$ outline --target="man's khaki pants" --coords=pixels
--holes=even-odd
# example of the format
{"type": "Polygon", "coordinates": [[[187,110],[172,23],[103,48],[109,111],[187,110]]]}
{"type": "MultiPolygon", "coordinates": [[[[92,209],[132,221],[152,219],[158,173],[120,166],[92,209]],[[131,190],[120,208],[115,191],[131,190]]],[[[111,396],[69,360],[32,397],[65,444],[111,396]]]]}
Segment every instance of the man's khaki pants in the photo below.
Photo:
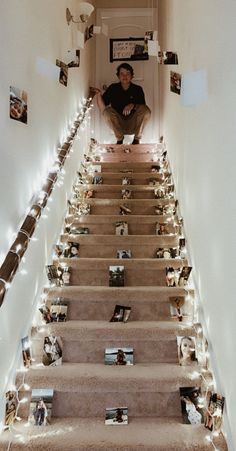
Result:
{"type": "Polygon", "coordinates": [[[134,138],[140,140],[142,135],[143,130],[146,124],[150,117],[151,113],[150,109],[145,105],[136,105],[134,112],[129,115],[125,117],[121,115],[114,109],[110,106],[105,107],[103,112],[103,116],[109,127],[113,130],[117,140],[122,140],[125,134],[131,135],[134,134],[134,138]]]}

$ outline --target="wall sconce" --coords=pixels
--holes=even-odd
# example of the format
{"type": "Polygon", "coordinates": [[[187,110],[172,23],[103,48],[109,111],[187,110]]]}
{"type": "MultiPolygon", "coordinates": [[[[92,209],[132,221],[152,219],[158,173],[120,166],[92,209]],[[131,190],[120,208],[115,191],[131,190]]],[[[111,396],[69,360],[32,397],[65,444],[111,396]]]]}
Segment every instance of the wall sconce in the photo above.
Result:
{"type": "Polygon", "coordinates": [[[68,7],[66,10],[66,17],[67,23],[69,26],[71,22],[76,23],[86,23],[88,20],[94,9],[94,6],[91,4],[87,2],[81,2],[79,5],[79,16],[80,20],[75,20],[70,11],[68,7]]]}

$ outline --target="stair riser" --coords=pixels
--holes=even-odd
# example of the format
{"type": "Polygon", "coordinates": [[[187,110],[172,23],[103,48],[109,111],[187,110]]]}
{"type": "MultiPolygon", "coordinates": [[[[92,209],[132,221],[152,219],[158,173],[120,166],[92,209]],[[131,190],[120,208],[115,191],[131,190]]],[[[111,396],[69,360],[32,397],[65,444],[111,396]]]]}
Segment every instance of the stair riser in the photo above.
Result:
{"type": "Polygon", "coordinates": [[[65,341],[63,347],[63,362],[74,362],[103,363],[104,361],[104,349],[111,347],[130,347],[134,349],[134,363],[159,363],[163,362],[174,363],[178,363],[176,340],[170,341],[161,341],[158,343],[150,341],[133,341],[119,340],[111,341],[102,341],[101,343],[97,341],[92,341],[86,342],[86,340],[80,342],[79,340],[75,342],[65,341]]]}
{"type": "MultiPolygon", "coordinates": [[[[120,199],[123,203],[124,199],[122,197],[121,190],[117,192],[116,192],[109,190],[108,192],[108,190],[105,192],[96,192],[94,196],[95,199],[120,199]]],[[[132,192],[131,197],[131,199],[145,199],[143,200],[150,199],[155,199],[154,191],[153,190],[151,191],[138,191],[132,192]]],[[[126,189],[125,185],[122,189],[126,189]]],[[[126,188],[129,189],[129,187],[126,188]]]]}
{"type": "MultiPolygon", "coordinates": [[[[118,206],[121,205],[127,204],[131,210],[133,215],[155,215],[155,205],[159,205],[153,201],[153,205],[146,205],[146,203],[144,203],[140,205],[132,205],[127,202],[121,199],[119,205],[94,205],[91,206],[91,214],[94,215],[119,215],[120,207],[118,206]]],[[[119,216],[123,219],[120,220],[125,220],[126,215],[121,215],[119,216]]]]}
{"type": "MultiPolygon", "coordinates": [[[[137,340],[116,339],[110,340],[100,339],[102,340],[86,340],[86,333],[84,340],[77,339],[76,341],[68,340],[61,335],[63,343],[63,362],[76,363],[97,363],[104,364],[104,355],[105,349],[114,347],[118,348],[123,347],[130,347],[134,349],[134,363],[178,363],[176,339],[166,341],[166,340],[153,341],[137,340]]],[[[43,337],[42,339],[33,340],[33,355],[38,363],[42,362],[43,337]]]]}
{"type": "MultiPolygon", "coordinates": [[[[103,320],[109,320],[112,316],[114,309],[116,303],[112,295],[109,300],[100,302],[93,302],[92,300],[78,301],[68,301],[68,320],[103,320]]],[[[123,296],[123,300],[119,297],[116,302],[126,302],[131,308],[131,321],[152,321],[163,320],[169,318],[170,310],[168,301],[162,302],[157,302],[147,301],[142,303],[130,300],[127,296],[123,296]]]]}
{"type": "MultiPolygon", "coordinates": [[[[129,235],[156,235],[156,223],[164,221],[163,219],[158,221],[157,217],[156,220],[152,223],[154,224],[140,224],[140,222],[138,218],[137,220],[137,224],[129,224],[128,228],[129,230],[129,235]]],[[[90,234],[103,235],[114,235],[115,233],[115,227],[114,223],[100,224],[89,224],[81,222],[78,227],[88,227],[90,231],[90,234]]],[[[128,222],[126,217],[123,221],[128,222]]],[[[122,220],[119,216],[119,220],[118,218],[117,221],[122,220]]],[[[76,225],[76,221],[72,224],[76,225]]]]}
{"type": "MultiPolygon", "coordinates": [[[[151,174],[142,175],[131,173],[133,174],[120,174],[118,170],[116,174],[103,173],[101,174],[103,181],[102,185],[109,185],[113,186],[122,185],[122,178],[125,177],[129,177],[132,181],[131,180],[131,185],[141,185],[145,186],[149,185],[149,183],[150,179],[154,179],[158,181],[156,182],[162,183],[163,181],[163,175],[151,174]]],[[[94,185],[94,186],[96,190],[96,185],[94,185]]]]}
{"type": "MultiPolygon", "coordinates": [[[[125,271],[124,282],[124,286],[161,286],[166,285],[166,279],[164,271],[153,270],[143,270],[133,271],[129,269],[125,271]]],[[[71,285],[80,285],[103,286],[109,286],[109,282],[108,267],[106,271],[92,270],[77,270],[73,268],[71,279],[71,285]]]]}

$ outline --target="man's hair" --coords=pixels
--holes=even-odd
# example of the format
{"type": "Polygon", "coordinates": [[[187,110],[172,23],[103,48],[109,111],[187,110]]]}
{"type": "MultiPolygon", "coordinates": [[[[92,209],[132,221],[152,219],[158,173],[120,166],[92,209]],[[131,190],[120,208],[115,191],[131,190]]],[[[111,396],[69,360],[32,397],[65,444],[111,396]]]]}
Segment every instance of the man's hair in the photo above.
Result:
{"type": "Polygon", "coordinates": [[[122,68],[123,68],[130,72],[132,76],[134,75],[134,71],[132,67],[132,66],[127,63],[121,63],[117,68],[116,76],[117,75],[118,77],[121,69],[122,68]]]}

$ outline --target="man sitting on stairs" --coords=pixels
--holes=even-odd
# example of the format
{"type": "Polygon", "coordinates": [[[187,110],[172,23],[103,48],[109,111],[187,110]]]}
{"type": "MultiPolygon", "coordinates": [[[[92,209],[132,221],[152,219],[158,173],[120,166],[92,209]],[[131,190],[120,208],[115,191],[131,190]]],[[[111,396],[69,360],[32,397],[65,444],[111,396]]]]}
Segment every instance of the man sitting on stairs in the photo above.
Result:
{"type": "Polygon", "coordinates": [[[112,83],[106,90],[102,96],[100,89],[95,88],[98,106],[104,118],[111,129],[113,130],[117,140],[117,144],[123,144],[124,134],[134,134],[134,138],[132,144],[139,144],[144,127],[150,117],[151,112],[148,106],[146,105],[144,93],[142,87],[133,83],[132,80],[134,73],[132,66],[126,63],[123,63],[118,66],[116,74],[119,80],[119,83],[112,83]]]}

